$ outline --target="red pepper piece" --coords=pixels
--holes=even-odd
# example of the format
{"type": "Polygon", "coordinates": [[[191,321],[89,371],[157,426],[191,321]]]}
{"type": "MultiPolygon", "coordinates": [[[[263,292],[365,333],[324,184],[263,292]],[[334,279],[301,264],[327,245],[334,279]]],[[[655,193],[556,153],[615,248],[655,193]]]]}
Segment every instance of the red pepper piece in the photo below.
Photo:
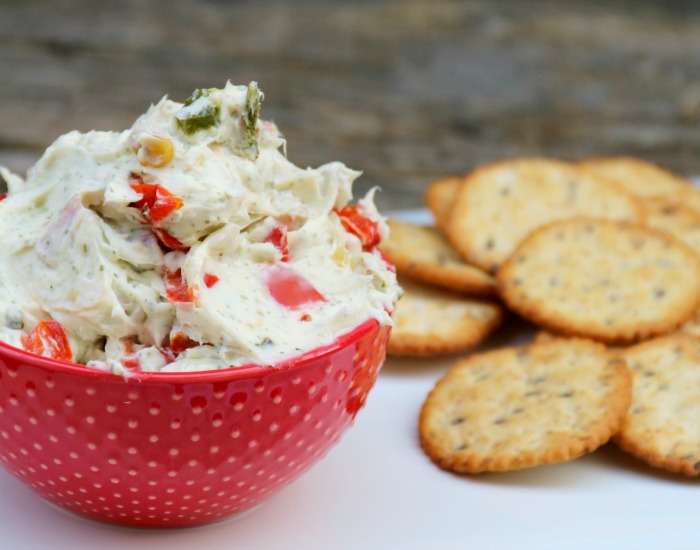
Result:
{"type": "Polygon", "coordinates": [[[189,248],[180,241],[162,229],[157,228],[153,228],[153,231],[158,239],[162,245],[169,249],[176,250],[181,250],[189,248]]]}
{"type": "Polygon", "coordinates": [[[281,253],[281,261],[289,261],[289,249],[288,244],[287,229],[286,225],[280,224],[276,224],[272,229],[270,233],[263,242],[271,242],[281,253]]]}
{"type": "Polygon", "coordinates": [[[349,232],[357,236],[361,241],[364,249],[370,249],[379,244],[381,237],[378,224],[366,215],[361,205],[354,205],[352,206],[347,206],[341,209],[335,208],[334,211],[339,217],[345,229],[349,232]]]}
{"type": "Polygon", "coordinates": [[[149,203],[155,202],[155,186],[146,184],[141,176],[133,172],[129,173],[129,180],[130,186],[133,190],[142,195],[142,198],[136,202],[130,203],[130,206],[135,207],[142,210],[149,205],[149,203]]]}
{"type": "Polygon", "coordinates": [[[205,285],[209,288],[213,287],[220,279],[215,275],[209,273],[205,273],[203,277],[203,281],[205,285]]]}
{"type": "Polygon", "coordinates": [[[44,346],[43,342],[39,333],[39,328],[37,324],[37,327],[31,332],[21,337],[21,342],[25,350],[38,355],[43,355],[44,350],[44,346]]]}
{"type": "Polygon", "coordinates": [[[137,371],[140,370],[140,361],[136,353],[135,348],[135,343],[132,339],[128,339],[123,342],[125,354],[120,360],[123,366],[128,369],[137,371]]]}
{"type": "Polygon", "coordinates": [[[121,360],[122,365],[129,370],[138,371],[140,370],[140,361],[137,355],[135,353],[129,354],[122,357],[121,360]]]}
{"type": "Polygon", "coordinates": [[[156,202],[151,206],[150,206],[148,214],[153,223],[159,223],[165,219],[170,213],[183,207],[183,200],[171,193],[161,185],[156,185],[156,202]]]}
{"type": "Polygon", "coordinates": [[[180,354],[186,350],[200,345],[200,343],[193,340],[183,333],[182,332],[178,332],[171,336],[170,343],[170,349],[176,354],[180,354]]]}
{"type": "MultiPolygon", "coordinates": [[[[122,365],[126,368],[133,371],[141,371],[141,364],[137,352],[130,352],[121,358],[122,365]]],[[[157,347],[156,349],[159,351],[164,360],[166,365],[172,363],[176,358],[175,352],[168,348],[157,347]]]]}
{"type": "Polygon", "coordinates": [[[194,302],[196,291],[196,287],[189,288],[180,268],[174,272],[169,271],[165,266],[163,269],[163,277],[166,289],[166,295],[171,302],[194,302]]]}
{"type": "Polygon", "coordinates": [[[183,205],[182,199],[172,194],[165,188],[159,184],[146,184],[140,176],[132,172],[129,177],[130,187],[141,195],[141,199],[129,205],[140,209],[148,221],[143,224],[152,224],[154,232],[160,243],[167,248],[175,250],[188,248],[180,241],[158,226],[172,211],[180,209],[183,205]]]}
{"type": "Polygon", "coordinates": [[[6,199],[7,198],[7,194],[6,193],[4,194],[0,194],[0,202],[6,199]]]}
{"type": "Polygon", "coordinates": [[[279,303],[287,308],[294,309],[309,303],[318,302],[325,302],[328,300],[314,288],[308,280],[293,270],[277,263],[266,271],[266,280],[267,286],[273,298],[279,303]]]}
{"type": "Polygon", "coordinates": [[[128,354],[134,353],[134,348],[135,342],[131,339],[127,339],[123,341],[124,349],[125,353],[128,354]]]}
{"type": "Polygon", "coordinates": [[[176,360],[176,355],[175,353],[172,349],[168,348],[164,348],[158,347],[157,349],[161,354],[166,362],[166,364],[170,364],[176,360]]]}
{"type": "Polygon", "coordinates": [[[72,351],[65,331],[59,322],[53,321],[41,320],[30,333],[21,337],[22,344],[26,350],[36,354],[46,356],[55,359],[65,361],[72,361],[72,351]]]}
{"type": "Polygon", "coordinates": [[[148,220],[155,226],[159,225],[172,212],[179,209],[183,206],[183,200],[170,192],[163,186],[159,184],[152,184],[144,183],[142,177],[131,172],[130,177],[130,185],[133,190],[141,195],[141,199],[129,205],[141,209],[148,220]]]}

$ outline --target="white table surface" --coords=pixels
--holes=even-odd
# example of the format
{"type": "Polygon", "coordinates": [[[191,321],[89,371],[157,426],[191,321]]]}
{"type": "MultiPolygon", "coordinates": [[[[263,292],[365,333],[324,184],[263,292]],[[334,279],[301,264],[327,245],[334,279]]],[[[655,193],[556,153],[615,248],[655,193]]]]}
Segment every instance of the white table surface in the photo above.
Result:
{"type": "MultiPolygon", "coordinates": [[[[347,549],[426,548],[582,550],[697,550],[700,546],[700,481],[654,471],[610,445],[572,462],[509,473],[474,476],[456,476],[436,468],[419,448],[416,425],[419,408],[432,385],[454,363],[454,358],[415,360],[389,359],[356,422],[338,446],[304,476],[252,512],[232,520],[198,528],[167,530],[143,530],[114,527],[79,519],[46,504],[8,474],[0,470],[0,550],[63,550],[238,549],[347,549]]],[[[510,327],[488,343],[488,347],[522,339],[522,327],[510,327]]],[[[410,212],[406,217],[424,221],[426,212],[410,212]]]]}

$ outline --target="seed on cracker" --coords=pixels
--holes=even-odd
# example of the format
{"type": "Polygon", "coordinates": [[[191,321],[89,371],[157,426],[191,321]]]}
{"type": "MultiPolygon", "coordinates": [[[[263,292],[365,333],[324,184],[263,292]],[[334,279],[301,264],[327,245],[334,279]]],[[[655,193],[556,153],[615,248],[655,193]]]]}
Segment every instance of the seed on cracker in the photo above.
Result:
{"type": "Polygon", "coordinates": [[[581,171],[566,163],[548,159],[521,159],[496,163],[479,169],[467,176],[456,197],[448,228],[448,237],[465,260],[493,273],[529,232],[552,221],[579,216],[592,216],[609,219],[638,221],[642,219],[643,211],[640,201],[613,183],[581,171]]]}
{"type": "Polygon", "coordinates": [[[692,186],[691,182],[653,163],[641,159],[630,157],[605,157],[586,159],[577,163],[577,167],[584,171],[592,173],[609,179],[624,187],[629,192],[637,196],[646,198],[651,197],[663,196],[677,192],[692,186]]]}
{"type": "Polygon", "coordinates": [[[571,460],[604,444],[618,429],[630,402],[630,377],[624,363],[599,344],[582,340],[557,340],[525,347],[507,348],[475,355],[458,363],[436,385],[427,398],[420,413],[419,430],[421,445],[430,458],[441,468],[463,473],[512,470],[571,460]]]}
{"type": "Polygon", "coordinates": [[[665,232],[683,241],[696,251],[700,253],[700,213],[695,210],[668,198],[657,198],[645,201],[644,205],[646,214],[646,225],[665,232]]]}
{"type": "Polygon", "coordinates": [[[389,220],[390,237],[382,243],[381,249],[389,261],[395,265],[399,273],[407,275],[425,282],[460,292],[491,295],[495,293],[496,287],[494,278],[480,269],[465,263],[445,238],[436,228],[412,224],[396,220],[389,220]]]}
{"type": "Polygon", "coordinates": [[[388,352],[393,355],[429,355],[453,353],[469,350],[482,341],[502,321],[502,309],[497,304],[481,301],[439,289],[428,287],[401,277],[400,283],[405,293],[398,303],[393,316],[394,324],[388,346],[388,352]]]}
{"type": "Polygon", "coordinates": [[[464,180],[463,176],[448,176],[434,181],[426,187],[425,196],[425,200],[428,207],[434,216],[437,227],[444,232],[446,230],[455,198],[464,180]]]}
{"type": "Polygon", "coordinates": [[[700,215],[700,188],[693,185],[682,185],[676,190],[667,193],[663,195],[641,198],[645,207],[645,212],[648,208],[649,204],[659,201],[663,202],[669,205],[679,205],[685,210],[691,210],[700,215]]]}
{"type": "Polygon", "coordinates": [[[700,475],[700,431],[697,426],[700,415],[700,339],[685,335],[673,335],[652,340],[630,348],[623,355],[632,374],[633,386],[632,403],[619,432],[613,439],[621,448],[655,467],[691,476],[700,475]]]}
{"type": "Polygon", "coordinates": [[[592,338],[607,343],[628,343],[674,330],[690,318],[700,303],[700,256],[682,242],[668,235],[645,227],[619,222],[580,218],[553,223],[537,230],[521,243],[496,276],[501,296],[509,307],[524,317],[556,333],[592,338]]]}

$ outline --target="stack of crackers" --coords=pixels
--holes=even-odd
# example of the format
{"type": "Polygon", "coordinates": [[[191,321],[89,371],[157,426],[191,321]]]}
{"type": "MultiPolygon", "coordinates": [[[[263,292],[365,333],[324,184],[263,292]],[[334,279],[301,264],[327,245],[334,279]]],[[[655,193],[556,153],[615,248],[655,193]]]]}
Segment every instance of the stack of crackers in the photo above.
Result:
{"type": "Polygon", "coordinates": [[[457,361],[427,397],[420,414],[419,429],[422,448],[439,467],[462,473],[511,470],[570,460],[596,449],[609,440],[653,466],[691,476],[700,475],[700,192],[690,181],[638,158],[593,158],[574,164],[544,158],[508,160],[482,167],[462,177],[449,177],[431,183],[425,199],[435,218],[435,228],[390,220],[391,236],[382,247],[386,257],[395,264],[406,294],[398,304],[388,352],[395,355],[428,355],[465,352],[472,349],[500,324],[507,309],[542,328],[532,344],[479,353],[457,361]]]}

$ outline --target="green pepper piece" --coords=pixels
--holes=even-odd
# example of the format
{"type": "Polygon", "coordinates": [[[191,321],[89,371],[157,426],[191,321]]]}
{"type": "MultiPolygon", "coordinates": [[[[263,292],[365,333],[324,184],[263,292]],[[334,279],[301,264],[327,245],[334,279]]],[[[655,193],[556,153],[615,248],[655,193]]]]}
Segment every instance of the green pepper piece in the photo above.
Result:
{"type": "Polygon", "coordinates": [[[188,106],[195,102],[197,100],[204,96],[206,93],[208,96],[208,90],[202,89],[195,89],[189,98],[187,98],[184,102],[184,106],[188,106]]]}
{"type": "Polygon", "coordinates": [[[190,105],[202,97],[208,96],[212,92],[220,91],[218,88],[213,87],[207,89],[201,88],[203,89],[195,89],[189,98],[184,101],[184,106],[188,106],[190,105]]]}
{"type": "Polygon", "coordinates": [[[184,107],[175,114],[176,121],[180,129],[187,135],[191,135],[197,132],[211,127],[217,124],[219,120],[220,107],[210,101],[204,102],[200,109],[191,110],[186,107],[197,106],[194,104],[208,94],[202,94],[195,98],[196,93],[202,91],[197,89],[190,99],[193,101],[186,102],[184,107]]]}
{"type": "Polygon", "coordinates": [[[257,129],[257,122],[259,117],[263,96],[258,87],[255,81],[249,83],[247,92],[246,103],[246,111],[244,117],[248,143],[248,146],[255,149],[257,145],[256,137],[257,129]]]}

